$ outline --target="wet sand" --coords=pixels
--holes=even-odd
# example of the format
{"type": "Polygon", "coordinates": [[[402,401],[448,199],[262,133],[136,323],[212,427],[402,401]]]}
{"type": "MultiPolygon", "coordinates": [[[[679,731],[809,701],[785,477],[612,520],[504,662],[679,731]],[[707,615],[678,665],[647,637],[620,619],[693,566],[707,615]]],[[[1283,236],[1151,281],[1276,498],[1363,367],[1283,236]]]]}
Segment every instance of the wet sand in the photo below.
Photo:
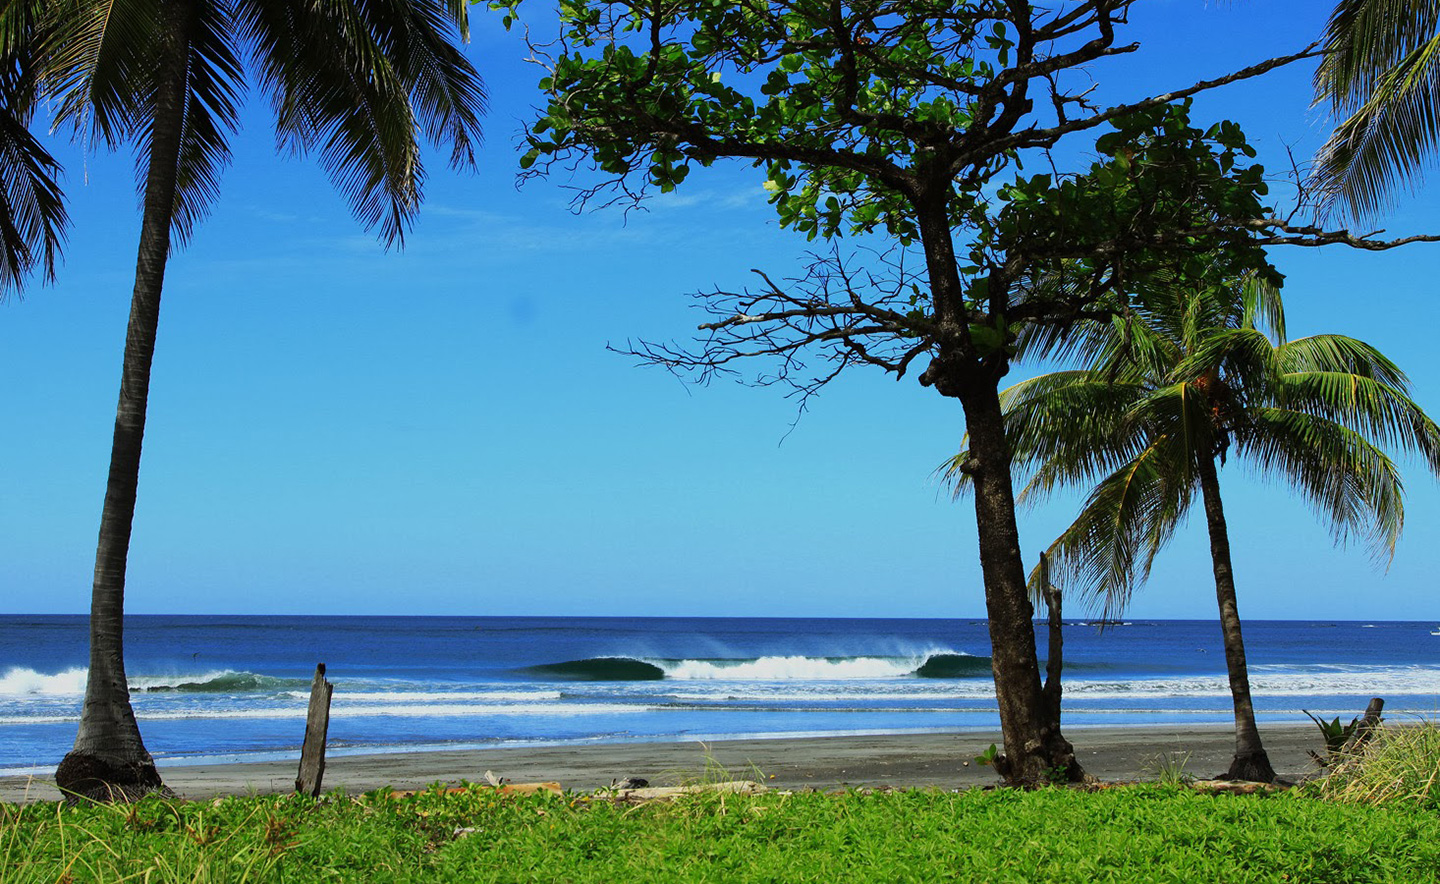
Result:
{"type": "MultiPolygon", "coordinates": [[[[777,788],[831,788],[851,786],[935,786],[947,788],[996,784],[997,778],[989,768],[975,764],[973,758],[1000,739],[998,732],[960,732],[952,733],[730,740],[708,742],[603,744],[329,757],[322,783],[326,792],[338,788],[354,794],[383,787],[418,789],[434,783],[483,782],[486,770],[515,783],[552,781],[571,791],[593,790],[630,777],[644,777],[653,785],[673,785],[702,778],[714,779],[722,769],[732,778],[759,780],[777,788]]],[[[1183,774],[1206,779],[1226,771],[1234,746],[1233,731],[1227,727],[1144,726],[1117,728],[1073,728],[1066,731],[1085,770],[1105,782],[1157,780],[1168,767],[1183,764],[1183,774]]],[[[268,794],[293,790],[298,761],[159,767],[165,783],[186,799],[205,799],[223,795],[268,794]]],[[[1317,771],[1306,750],[1321,750],[1321,737],[1313,724],[1265,726],[1261,735],[1278,776],[1294,781],[1317,771]]],[[[58,801],[60,794],[47,778],[0,777],[0,802],[58,801]]]]}

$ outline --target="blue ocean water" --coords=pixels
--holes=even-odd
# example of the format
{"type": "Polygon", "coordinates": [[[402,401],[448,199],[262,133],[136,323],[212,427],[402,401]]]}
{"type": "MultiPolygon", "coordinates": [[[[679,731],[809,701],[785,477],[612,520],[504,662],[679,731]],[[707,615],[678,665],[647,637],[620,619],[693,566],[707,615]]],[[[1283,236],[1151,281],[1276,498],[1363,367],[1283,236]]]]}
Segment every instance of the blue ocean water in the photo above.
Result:
{"type": "MultiPolygon", "coordinates": [[[[333,754],[584,742],[661,741],[732,737],[967,730],[997,727],[986,625],[977,620],[682,618],[135,616],[127,617],[126,654],[134,706],[150,751],[170,764],[297,757],[314,664],[324,661],[334,688],[329,748],[333,754]]],[[[1349,719],[1373,696],[1383,696],[1390,714],[1434,716],[1440,706],[1440,628],[1431,623],[1252,621],[1245,626],[1252,687],[1261,721],[1305,721],[1302,710],[1349,719]]],[[[1065,726],[1224,722],[1232,719],[1219,630],[1213,621],[1135,621],[1103,630],[1078,622],[1066,627],[1065,726]]],[[[2,616],[0,620],[0,774],[50,770],[72,743],[85,680],[87,619],[77,616],[2,616]]]]}

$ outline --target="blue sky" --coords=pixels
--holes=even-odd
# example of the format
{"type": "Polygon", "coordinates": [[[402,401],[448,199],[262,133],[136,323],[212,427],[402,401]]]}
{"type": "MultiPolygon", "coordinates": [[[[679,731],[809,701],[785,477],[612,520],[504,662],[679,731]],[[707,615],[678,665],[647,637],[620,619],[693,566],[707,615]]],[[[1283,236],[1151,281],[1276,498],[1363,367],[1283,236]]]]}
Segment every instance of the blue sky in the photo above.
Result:
{"type": "MultiPolygon", "coordinates": [[[[481,173],[459,177],[432,160],[425,208],[403,251],[386,251],[354,222],[315,163],[275,155],[264,100],[253,100],[218,206],[168,268],[128,586],[127,609],[136,613],[614,614],[619,615],[982,616],[983,605],[969,502],[952,503],[932,475],[964,433],[959,407],[916,384],[858,370],[828,388],[790,434],[796,406],[779,392],[723,383],[696,389],[605,349],[628,339],[685,340],[700,319],[685,293],[745,283],[753,266],[784,277],[808,245],[775,223],[756,171],[737,165],[700,171],[644,213],[570,213],[564,179],[515,186],[519,126],[540,100],[522,42],[477,8],[471,52],[492,94],[481,173]]],[[[9,423],[0,439],[0,612],[86,611],[139,224],[129,155],[87,155],[59,141],[75,223],[58,281],[0,305],[0,406],[9,423]]],[[[1409,464],[1406,534],[1388,571],[1375,567],[1360,549],[1334,550],[1327,533],[1286,491],[1229,466],[1223,474],[1243,616],[1440,620],[1433,575],[1440,569],[1440,500],[1435,481],[1409,464]]],[[[1440,245],[1384,253],[1282,249],[1291,335],[1340,331],[1376,343],[1411,373],[1421,404],[1440,414],[1440,372],[1431,356],[1440,245]]],[[[1150,0],[1135,12],[1139,54],[1092,68],[1099,95],[1112,102],[1182,85],[1305,45],[1319,33],[1326,3],[1150,0]]],[[[1308,64],[1200,98],[1195,119],[1238,119],[1273,171],[1314,152],[1329,122],[1311,108],[1308,64]]],[[[1165,555],[1132,609],[1133,616],[1211,618],[1215,606],[1203,526],[1195,520],[1165,555]]],[[[1027,560],[1073,516],[1072,499],[1023,515],[1027,560]]],[[[1415,194],[1386,224],[1396,234],[1440,229],[1432,190],[1415,194]]]]}

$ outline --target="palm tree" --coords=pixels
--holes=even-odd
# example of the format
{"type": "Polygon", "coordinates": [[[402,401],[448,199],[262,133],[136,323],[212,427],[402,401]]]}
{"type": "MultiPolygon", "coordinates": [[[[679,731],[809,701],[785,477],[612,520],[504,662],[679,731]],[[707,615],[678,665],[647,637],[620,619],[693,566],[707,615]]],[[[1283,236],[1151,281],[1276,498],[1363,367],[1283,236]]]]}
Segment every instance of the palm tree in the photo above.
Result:
{"type": "Polygon", "coordinates": [[[1408,175],[1419,177],[1421,166],[1433,156],[1440,136],[1440,0],[1339,0],[1329,19],[1323,39],[1325,54],[1315,76],[1316,104],[1328,104],[1342,121],[1316,157],[1313,178],[1324,208],[1340,207],[1355,219],[1370,216],[1391,205],[1396,186],[1408,175]]]}
{"type": "Polygon", "coordinates": [[[46,280],[53,279],[54,265],[69,221],[57,180],[60,169],[54,158],[29,131],[38,99],[37,85],[38,7],[35,0],[0,0],[0,296],[22,288],[27,276],[39,265],[46,280]]]}
{"type": "Polygon", "coordinates": [[[138,257],[92,594],[89,677],[77,739],[55,773],[57,784],[71,796],[126,798],[163,787],[134,721],[123,664],[122,632],[124,585],[163,277],[173,243],[184,242],[218,194],[220,173],[229,159],[228,138],[237,128],[240,93],[248,76],[269,96],[275,109],[278,144],[298,154],[314,151],[365,227],[378,229],[384,243],[399,243],[419,204],[423,177],[416,131],[449,146],[454,167],[473,167],[485,94],[477,73],[456,45],[468,35],[465,0],[335,0],[323,3],[288,0],[47,0],[44,83],[57,101],[57,117],[108,148],[135,143],[143,204],[138,257]]]}
{"type": "Polygon", "coordinates": [[[1226,777],[1270,782],[1275,778],[1255,723],[1218,473],[1230,454],[1244,458],[1257,470],[1287,479],[1331,528],[1338,543],[1359,534],[1380,560],[1388,560],[1403,525],[1402,485],[1398,471],[1381,446],[1421,453],[1433,472],[1440,472],[1440,429],[1410,398],[1407,377],[1374,347],[1346,336],[1322,335],[1286,342],[1282,306],[1276,292],[1255,284],[1163,293],[1147,300],[1149,309],[1076,328],[1064,348],[1090,367],[1047,374],[1016,384],[1002,395],[1017,468],[1030,476],[1019,500],[1034,503],[1062,485],[1095,485],[1077,519],[1047,550],[1055,571],[1114,616],[1147,578],[1155,556],[1177,529],[1199,493],[1209,534],[1214,578],[1236,725],[1236,750],[1226,777]]]}

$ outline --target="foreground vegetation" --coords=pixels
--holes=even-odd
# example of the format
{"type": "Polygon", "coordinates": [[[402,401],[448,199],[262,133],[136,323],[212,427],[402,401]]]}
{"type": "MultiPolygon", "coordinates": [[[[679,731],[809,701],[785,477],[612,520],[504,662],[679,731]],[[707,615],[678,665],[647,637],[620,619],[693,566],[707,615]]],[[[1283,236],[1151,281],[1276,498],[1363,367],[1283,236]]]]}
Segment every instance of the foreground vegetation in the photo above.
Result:
{"type": "Polygon", "coordinates": [[[1309,881],[1320,882],[1435,881],[1440,871],[1440,820],[1434,801],[1373,804],[1327,802],[1310,790],[1268,795],[1206,795],[1174,784],[1085,791],[1066,789],[825,794],[693,796],[673,804],[632,805],[548,795],[508,798],[478,786],[457,795],[431,791],[399,799],[379,792],[353,799],[335,795],[318,802],[298,797],[234,798],[188,804],[150,798],[133,806],[0,806],[0,880],[7,882],[104,881],[944,881],[1309,881]]]}
{"type": "Polygon", "coordinates": [[[275,881],[808,882],[812,881],[1161,882],[1440,882],[1440,724],[1423,722],[1380,729],[1359,755],[1334,757],[1326,778],[1286,792],[1215,794],[1190,788],[1179,765],[1163,768],[1160,783],[1097,789],[902,791],[741,795],[695,791],[669,803],[628,804],[602,796],[554,795],[506,796],[487,786],[404,795],[381,791],[352,798],[336,792],[317,801],[303,796],[236,797],[189,803],[152,797],[131,805],[0,804],[0,884],[65,881],[226,882],[275,881]]]}

